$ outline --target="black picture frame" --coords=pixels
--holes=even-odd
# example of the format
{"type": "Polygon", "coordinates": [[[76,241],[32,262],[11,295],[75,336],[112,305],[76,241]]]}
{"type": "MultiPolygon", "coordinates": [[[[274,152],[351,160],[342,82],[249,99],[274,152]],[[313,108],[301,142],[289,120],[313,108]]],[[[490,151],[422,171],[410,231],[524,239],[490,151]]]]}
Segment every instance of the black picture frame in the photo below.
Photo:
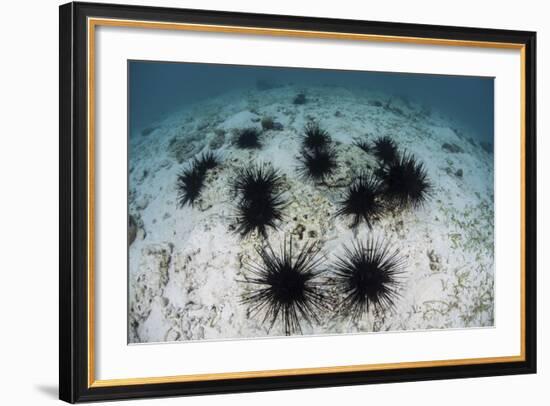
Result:
{"type": "Polygon", "coordinates": [[[443,379],[536,373],[536,85],[536,32],[363,21],[179,9],[87,3],[68,3],[60,7],[60,102],[59,111],[60,133],[60,227],[59,313],[60,318],[59,367],[59,397],[66,402],[75,402],[154,397],[243,392],[443,379]],[[87,21],[89,17],[202,24],[310,31],[334,32],[463,41],[478,41],[522,45],[525,59],[524,74],[524,142],[525,154],[524,215],[523,222],[525,231],[524,280],[524,359],[519,361],[464,365],[436,366],[353,372],[325,373],[188,382],[155,383],[96,387],[90,385],[88,373],[88,298],[89,289],[87,276],[88,256],[88,234],[87,149],[88,101],[87,86],[87,21]]]}

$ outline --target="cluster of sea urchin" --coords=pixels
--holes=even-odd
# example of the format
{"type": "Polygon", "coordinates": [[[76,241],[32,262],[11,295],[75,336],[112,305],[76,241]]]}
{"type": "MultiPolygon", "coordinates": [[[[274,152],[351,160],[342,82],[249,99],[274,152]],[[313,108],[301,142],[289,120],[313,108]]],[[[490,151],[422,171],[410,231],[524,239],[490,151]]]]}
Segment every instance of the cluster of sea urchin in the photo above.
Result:
{"type": "Polygon", "coordinates": [[[388,137],[380,137],[374,141],[372,146],[368,145],[366,141],[356,142],[357,146],[366,152],[371,151],[378,160],[378,169],[374,172],[374,176],[362,173],[352,182],[340,204],[340,209],[336,212],[336,216],[352,216],[353,220],[351,224],[352,229],[356,227],[363,221],[371,228],[373,223],[381,219],[386,209],[393,206],[401,209],[416,208],[424,204],[431,194],[432,186],[423,164],[412,155],[406,153],[400,154],[394,141],[388,137]]]}
{"type": "MultiPolygon", "coordinates": [[[[319,322],[318,314],[334,308],[339,315],[357,322],[372,309],[376,313],[392,309],[399,294],[399,276],[403,271],[404,259],[383,240],[370,237],[365,242],[355,241],[351,247],[344,247],[344,255],[336,257],[331,278],[327,279],[319,241],[305,244],[294,257],[291,238],[288,246],[285,238],[279,253],[275,252],[267,240],[267,229],[277,227],[282,218],[286,202],[283,196],[283,177],[273,167],[260,164],[241,169],[232,184],[232,190],[236,198],[236,230],[242,237],[254,232],[264,238],[264,245],[256,250],[260,261],[244,263],[244,267],[252,276],[245,280],[252,287],[242,298],[243,303],[249,305],[250,314],[264,313],[263,322],[269,320],[270,330],[277,320],[281,320],[285,334],[302,333],[301,322],[319,322]],[[339,299],[330,298],[327,287],[338,295],[339,299]]],[[[362,172],[351,182],[335,215],[351,218],[351,227],[355,228],[364,222],[370,230],[381,218],[389,205],[404,208],[421,206],[430,195],[431,185],[423,164],[410,154],[399,154],[395,143],[390,137],[380,137],[371,144],[365,141],[358,141],[354,144],[367,153],[372,153],[378,160],[379,168],[375,175],[362,172]]],[[[330,134],[313,121],[304,127],[299,170],[304,178],[322,183],[337,168],[336,155],[330,134]]],[[[219,159],[209,151],[194,160],[178,177],[178,205],[194,204],[202,191],[206,172],[219,164],[219,159]]],[[[245,128],[237,133],[235,143],[238,148],[261,148],[259,129],[245,128]]]]}
{"type": "Polygon", "coordinates": [[[285,238],[280,253],[276,253],[268,242],[257,250],[260,260],[244,262],[244,268],[253,275],[245,280],[252,288],[243,296],[242,303],[249,305],[250,315],[264,314],[263,322],[269,320],[269,330],[280,317],[285,335],[302,332],[300,324],[301,319],[310,325],[312,321],[319,322],[318,313],[336,309],[336,313],[343,317],[348,317],[357,322],[372,309],[376,312],[392,309],[396,300],[399,296],[400,278],[404,261],[397,250],[392,251],[387,243],[382,240],[375,240],[371,237],[364,243],[358,242],[350,248],[344,246],[344,256],[338,257],[336,262],[331,267],[324,267],[324,256],[320,255],[321,248],[318,241],[305,244],[294,259],[291,240],[288,246],[285,238]],[[333,287],[340,299],[331,298],[328,288],[333,287]],[[329,268],[334,268],[333,276],[326,276],[329,268]]]}
{"type": "Polygon", "coordinates": [[[205,176],[207,171],[214,168],[219,165],[220,162],[218,157],[209,151],[199,157],[192,160],[189,166],[178,175],[176,187],[178,192],[177,199],[178,206],[181,208],[188,204],[192,206],[199,197],[204,185],[205,176]]]}
{"type": "Polygon", "coordinates": [[[299,171],[304,179],[310,179],[316,182],[323,182],[327,176],[333,173],[337,166],[336,157],[336,152],[332,145],[332,139],[326,130],[320,128],[318,124],[310,121],[305,127],[303,136],[299,171]]]}
{"type": "Polygon", "coordinates": [[[237,213],[236,220],[238,225],[236,230],[243,236],[247,235],[255,231],[265,238],[267,235],[267,228],[277,228],[277,222],[282,221],[282,212],[286,204],[281,191],[283,181],[279,172],[270,166],[257,165],[245,168],[238,173],[232,186],[233,191],[237,197],[237,213]]]}

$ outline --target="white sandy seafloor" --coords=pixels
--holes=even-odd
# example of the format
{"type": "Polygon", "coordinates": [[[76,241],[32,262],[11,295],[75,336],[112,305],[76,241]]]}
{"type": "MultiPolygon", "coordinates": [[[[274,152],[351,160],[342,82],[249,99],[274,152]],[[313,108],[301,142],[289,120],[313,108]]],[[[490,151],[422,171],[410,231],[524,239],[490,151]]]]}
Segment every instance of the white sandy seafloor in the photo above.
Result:
{"type": "Polygon", "coordinates": [[[270,321],[263,323],[263,313],[251,317],[241,299],[249,287],[244,281],[247,268],[241,265],[247,258],[257,259],[255,248],[262,240],[255,237],[242,238],[233,231],[235,210],[229,186],[239,167],[255,162],[270,163],[285,175],[285,196],[291,204],[284,210],[285,219],[280,228],[269,232],[269,241],[277,252],[285,235],[293,235],[293,244],[299,247],[312,239],[321,239],[327,267],[354,238],[365,240],[368,234],[385,237],[406,259],[400,295],[394,310],[376,315],[369,313],[357,323],[328,314],[320,314],[321,323],[312,325],[301,323],[303,334],[334,334],[381,331],[483,327],[494,324],[493,191],[493,156],[456,123],[428,108],[400,98],[368,91],[326,86],[307,87],[307,104],[294,106],[292,99],[302,89],[291,85],[269,90],[249,90],[227,94],[191,106],[130,137],[129,213],[137,220],[137,236],[129,248],[129,343],[280,336],[285,333],[279,321],[269,331],[270,321]],[[355,233],[349,226],[349,220],[333,216],[347,188],[321,186],[303,181],[297,174],[298,156],[304,125],[313,118],[332,135],[338,155],[338,171],[327,183],[342,186],[349,185],[353,170],[377,165],[374,157],[351,144],[356,139],[372,140],[383,135],[392,136],[400,151],[407,150],[424,163],[433,186],[432,198],[422,208],[390,212],[369,231],[363,222],[355,233]],[[176,177],[194,155],[209,150],[217,152],[224,162],[209,173],[200,199],[194,207],[177,208],[176,177]],[[268,130],[261,135],[262,150],[239,150],[232,143],[234,130],[252,126],[261,128],[260,119],[268,115],[284,126],[281,131],[268,130]],[[444,143],[456,145],[462,152],[451,152],[441,147],[444,143]]]}

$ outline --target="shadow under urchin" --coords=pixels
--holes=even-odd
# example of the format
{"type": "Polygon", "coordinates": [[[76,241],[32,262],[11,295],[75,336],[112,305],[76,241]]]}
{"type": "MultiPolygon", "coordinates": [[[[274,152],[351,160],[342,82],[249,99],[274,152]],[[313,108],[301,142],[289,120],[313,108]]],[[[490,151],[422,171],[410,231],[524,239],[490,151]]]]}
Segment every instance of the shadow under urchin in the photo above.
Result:
{"type": "Polygon", "coordinates": [[[238,148],[243,149],[261,149],[261,144],[259,139],[260,135],[260,131],[253,127],[245,128],[238,131],[236,138],[236,144],[238,148]]]}
{"type": "Polygon", "coordinates": [[[283,211],[286,205],[286,202],[282,195],[282,190],[283,180],[281,174],[270,166],[266,167],[261,165],[257,165],[242,169],[238,173],[234,182],[232,188],[237,198],[236,208],[237,212],[236,218],[237,226],[236,230],[243,237],[255,231],[266,239],[268,228],[277,228],[277,223],[283,219],[283,211]]]}
{"type": "Polygon", "coordinates": [[[216,155],[209,151],[203,154],[199,158],[195,158],[191,161],[191,165],[178,174],[176,186],[177,190],[177,204],[179,208],[182,208],[188,204],[192,207],[200,195],[200,194],[204,185],[204,181],[207,170],[212,169],[219,165],[220,161],[216,155]]]}
{"type": "Polygon", "coordinates": [[[331,283],[343,297],[336,306],[337,313],[345,317],[349,317],[352,321],[357,322],[372,309],[377,313],[392,309],[400,295],[399,290],[400,286],[399,277],[403,272],[404,258],[400,256],[398,249],[392,250],[384,240],[370,237],[366,242],[359,241],[352,244],[351,248],[344,246],[344,256],[338,256],[333,268],[334,275],[331,283]]]}
{"type": "Polygon", "coordinates": [[[388,136],[383,136],[385,137],[380,137],[374,140],[371,149],[375,157],[379,160],[381,164],[386,165],[396,160],[398,155],[397,150],[397,146],[395,142],[388,136]]]}
{"type": "Polygon", "coordinates": [[[411,154],[404,153],[401,157],[397,159],[382,170],[382,179],[384,187],[384,193],[388,201],[401,208],[407,208],[411,207],[416,208],[421,206],[426,202],[430,195],[432,190],[432,186],[423,163],[419,161],[411,154]]]}
{"type": "Polygon", "coordinates": [[[363,220],[371,230],[373,224],[381,219],[386,208],[383,201],[383,190],[381,182],[372,175],[365,173],[361,173],[351,184],[346,192],[344,199],[340,203],[340,209],[336,212],[336,216],[352,217],[351,228],[356,228],[363,220]]]}
{"type": "Polygon", "coordinates": [[[269,321],[269,331],[277,320],[281,321],[285,335],[290,335],[296,333],[302,333],[301,322],[303,321],[311,325],[313,321],[319,323],[319,315],[325,313],[329,308],[329,300],[322,290],[325,285],[322,275],[326,270],[322,268],[324,257],[320,255],[321,247],[319,241],[305,244],[294,259],[291,239],[288,245],[285,237],[280,253],[275,252],[269,243],[256,250],[260,258],[258,262],[248,262],[244,264],[245,269],[253,276],[245,280],[251,290],[242,297],[242,303],[249,306],[249,314],[253,316],[263,312],[264,316],[262,323],[269,321]]]}

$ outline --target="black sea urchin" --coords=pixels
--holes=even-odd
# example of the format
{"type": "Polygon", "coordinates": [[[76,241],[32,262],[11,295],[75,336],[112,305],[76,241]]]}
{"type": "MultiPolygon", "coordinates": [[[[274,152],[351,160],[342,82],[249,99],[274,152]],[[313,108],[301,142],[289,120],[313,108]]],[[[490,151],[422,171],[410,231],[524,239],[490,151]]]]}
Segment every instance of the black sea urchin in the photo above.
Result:
{"type": "Polygon", "coordinates": [[[293,258],[292,239],[287,247],[286,238],[282,245],[280,253],[276,253],[269,243],[257,250],[261,261],[244,263],[245,269],[253,275],[245,281],[250,285],[252,290],[243,296],[242,303],[249,305],[249,311],[252,316],[264,312],[263,322],[269,320],[271,329],[277,320],[281,320],[285,335],[302,332],[300,324],[302,320],[310,324],[312,321],[319,322],[318,313],[326,312],[328,301],[322,290],[324,284],[320,277],[325,271],[321,266],[325,258],[319,255],[320,247],[318,242],[306,243],[298,254],[296,258],[293,258]]]}
{"type": "Polygon", "coordinates": [[[355,229],[363,220],[370,229],[373,223],[377,221],[382,217],[385,207],[382,201],[382,187],[381,182],[371,175],[362,173],[354,180],[347,190],[344,200],[340,202],[341,207],[335,214],[339,216],[352,216],[352,222],[351,227],[355,229]]]}
{"type": "Polygon", "coordinates": [[[328,148],[331,142],[331,138],[327,131],[321,128],[317,123],[313,122],[308,122],[304,128],[303,147],[312,150],[324,149],[328,148]]]}
{"type": "Polygon", "coordinates": [[[246,200],[256,200],[264,198],[267,194],[278,194],[280,191],[283,184],[283,179],[280,173],[272,167],[263,165],[259,165],[243,168],[238,172],[232,185],[232,187],[234,194],[246,200]]]}
{"type": "Polygon", "coordinates": [[[306,96],[304,92],[300,92],[295,96],[293,100],[293,104],[298,105],[302,105],[306,103],[307,101],[306,96]]]}
{"type": "Polygon", "coordinates": [[[200,156],[199,158],[196,158],[196,162],[197,168],[203,172],[204,173],[208,170],[212,169],[219,165],[220,162],[218,157],[213,152],[209,151],[200,156]]]}
{"type": "Polygon", "coordinates": [[[260,134],[259,130],[253,127],[249,127],[251,128],[246,128],[238,131],[236,139],[236,144],[238,148],[245,149],[257,149],[261,148],[261,144],[259,140],[260,134]]]}
{"type": "Polygon", "coordinates": [[[371,146],[367,141],[363,140],[355,140],[353,143],[353,144],[365,152],[368,153],[371,151],[371,146]]]}
{"type": "Polygon", "coordinates": [[[428,178],[427,173],[422,162],[420,162],[412,155],[404,153],[402,156],[384,168],[382,176],[384,188],[384,193],[390,202],[402,208],[412,207],[416,208],[424,204],[430,194],[432,186],[428,178]]]}
{"type": "Polygon", "coordinates": [[[376,158],[383,164],[389,164],[397,159],[397,147],[394,141],[390,137],[384,136],[376,139],[373,143],[372,150],[376,158]]]}
{"type": "Polygon", "coordinates": [[[263,199],[253,200],[250,201],[243,199],[237,203],[237,209],[238,213],[236,218],[237,222],[237,230],[242,236],[246,236],[254,231],[258,232],[262,237],[267,238],[267,228],[277,228],[277,223],[282,220],[282,213],[285,203],[280,196],[269,196],[263,199]]]}
{"type": "Polygon", "coordinates": [[[403,271],[404,260],[399,254],[398,250],[391,250],[388,244],[382,240],[376,240],[370,237],[366,243],[358,242],[354,243],[351,248],[344,247],[344,257],[338,257],[335,266],[333,284],[343,296],[337,306],[337,312],[357,322],[372,308],[376,312],[382,311],[393,308],[396,300],[399,296],[399,276],[403,271]]]}
{"type": "Polygon", "coordinates": [[[326,177],[333,173],[337,166],[336,157],[336,151],[331,147],[323,149],[316,149],[311,151],[305,148],[302,149],[301,158],[300,157],[301,166],[299,167],[299,171],[303,178],[312,180],[318,182],[324,181],[326,177]]]}
{"type": "Polygon", "coordinates": [[[282,184],[282,178],[279,172],[270,167],[254,166],[255,167],[245,168],[238,173],[232,187],[233,190],[237,196],[237,231],[243,236],[255,231],[266,238],[268,227],[275,228],[278,221],[282,220],[282,211],[285,206],[285,201],[282,196],[281,188],[282,184]]]}
{"type": "Polygon", "coordinates": [[[204,171],[199,166],[196,160],[193,160],[190,166],[182,171],[178,176],[177,181],[177,201],[178,207],[182,208],[187,204],[193,206],[201,191],[204,184],[204,171]]]}
{"type": "Polygon", "coordinates": [[[199,157],[193,159],[189,167],[183,170],[178,176],[176,188],[178,192],[177,201],[180,208],[188,204],[192,206],[200,194],[204,184],[205,175],[207,171],[214,168],[219,165],[220,161],[216,155],[209,151],[203,154],[199,157]]]}

